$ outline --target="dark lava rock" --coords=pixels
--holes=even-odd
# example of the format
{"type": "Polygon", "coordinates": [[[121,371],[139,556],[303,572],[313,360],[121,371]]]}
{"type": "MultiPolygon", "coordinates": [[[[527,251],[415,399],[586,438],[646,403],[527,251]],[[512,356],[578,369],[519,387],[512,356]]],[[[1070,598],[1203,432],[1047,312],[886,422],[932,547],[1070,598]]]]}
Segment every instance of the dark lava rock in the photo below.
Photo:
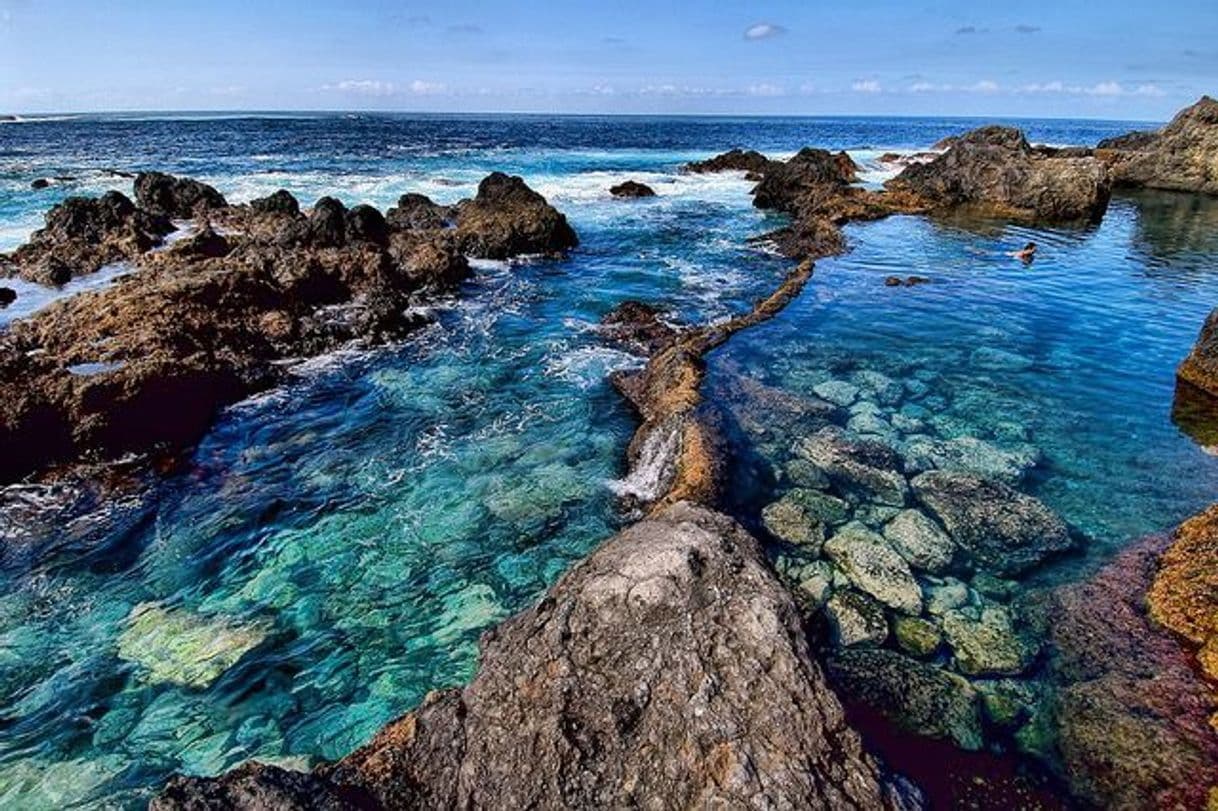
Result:
{"type": "Polygon", "coordinates": [[[425,195],[414,193],[401,195],[396,205],[387,211],[386,219],[390,227],[396,230],[437,229],[447,227],[450,223],[452,212],[449,207],[437,204],[425,195]]]}
{"type": "Polygon", "coordinates": [[[886,277],[884,281],[885,286],[891,287],[914,286],[925,284],[931,282],[928,278],[920,276],[911,276],[904,278],[898,276],[892,275],[886,277]]]}
{"type": "Polygon", "coordinates": [[[764,209],[773,209],[795,213],[800,209],[800,200],[811,188],[819,186],[841,187],[853,182],[856,178],[857,166],[845,152],[832,153],[824,149],[804,148],[787,162],[772,162],[766,170],[763,178],[754,191],[754,206],[764,209]]]}
{"type": "Polygon", "coordinates": [[[268,196],[252,200],[249,205],[256,212],[267,214],[280,214],[295,217],[300,214],[299,204],[295,197],[288,191],[281,189],[268,196]]]}
{"type": "MultiPolygon", "coordinates": [[[[534,608],[517,615],[483,637],[479,671],[467,687],[432,693],[420,708],[384,728],[372,742],[337,763],[317,769],[314,797],[343,792],[366,798],[370,808],[472,808],[747,807],[763,800],[776,808],[890,808],[915,806],[920,798],[888,781],[864,750],[809,651],[796,606],[775,577],[759,544],[726,516],[679,503],[621,532],[566,574],[534,608]]],[[[209,807],[203,797],[233,798],[229,786],[251,778],[248,770],[217,778],[179,778],[154,803],[158,811],[209,807]]]]}
{"type": "Polygon", "coordinates": [[[51,184],[49,179],[45,178],[41,178],[34,180],[31,184],[31,188],[37,190],[48,188],[51,184]]]}
{"type": "Polygon", "coordinates": [[[645,184],[631,180],[612,186],[609,190],[611,195],[616,197],[633,198],[643,198],[656,196],[654,190],[645,184]]]}
{"type": "Polygon", "coordinates": [[[985,480],[969,474],[949,471],[930,471],[914,478],[911,483],[916,496],[944,526],[957,544],[981,568],[1000,575],[1016,574],[1037,564],[1050,555],[1071,548],[1072,541],[1066,524],[1043,503],[1004,484],[985,480]]]}
{"type": "Polygon", "coordinates": [[[1110,182],[1104,165],[1094,158],[1049,157],[1034,150],[1019,130],[1000,126],[986,126],[963,135],[942,155],[929,162],[912,164],[885,186],[890,190],[908,192],[924,199],[935,209],[966,209],[980,215],[1034,221],[1061,222],[1098,222],[1106,210],[1110,196],[1110,182]]]}
{"type": "Polygon", "coordinates": [[[674,340],[679,333],[679,329],[661,319],[664,313],[651,305],[637,301],[629,300],[622,303],[609,312],[601,321],[599,332],[611,341],[623,344],[647,356],[651,356],[674,340]]]}
{"type": "Polygon", "coordinates": [[[1134,133],[1101,143],[1098,148],[1108,164],[1117,185],[1218,194],[1218,100],[1204,95],[1197,103],[1180,111],[1160,133],[1134,133]]]}
{"type": "Polygon", "coordinates": [[[7,287],[0,287],[0,308],[6,307],[16,301],[18,294],[14,289],[7,287]]]}
{"type": "Polygon", "coordinates": [[[139,210],[131,200],[119,192],[111,191],[98,198],[70,197],[47,212],[44,227],[33,234],[28,243],[18,248],[11,256],[22,278],[42,283],[62,284],[76,275],[92,272],[109,263],[138,256],[160,242],[162,237],[174,229],[168,220],[139,210]]]}
{"type": "Polygon", "coordinates": [[[153,214],[174,218],[192,218],[198,209],[224,208],[227,204],[224,197],[214,188],[195,179],[178,177],[158,172],[141,172],[135,177],[134,186],[136,199],[140,207],[153,214]]]}
{"type": "Polygon", "coordinates": [[[1050,674],[1056,689],[1053,714],[1058,749],[1064,762],[1063,776],[1077,795],[1100,808],[1205,808],[1210,787],[1218,785],[1218,740],[1210,727],[1210,717],[1218,708],[1213,691],[1200,678],[1192,656],[1173,635],[1154,625],[1147,617],[1146,600],[1162,554],[1174,542],[1171,534],[1152,536],[1128,547],[1087,581],[1060,587],[1038,606],[1049,634],[1050,674]]]}
{"type": "Polygon", "coordinates": [[[351,241],[361,241],[370,242],[382,246],[387,244],[389,235],[389,228],[383,215],[375,208],[369,205],[358,205],[346,213],[346,238],[351,241]]]}
{"type": "Polygon", "coordinates": [[[350,791],[344,791],[325,780],[309,774],[251,762],[238,767],[226,775],[224,780],[201,780],[197,778],[174,777],[149,805],[149,811],[230,811],[234,809],[265,811],[345,811],[372,807],[368,799],[350,791]]]}
{"type": "Polygon", "coordinates": [[[326,196],[319,199],[314,205],[308,216],[306,233],[309,244],[318,247],[340,247],[345,243],[347,232],[347,211],[342,202],[332,197],[326,196]]]}
{"type": "Polygon", "coordinates": [[[209,226],[203,228],[197,233],[173,245],[173,252],[190,256],[208,258],[216,258],[227,256],[232,248],[227,239],[209,226]]]}
{"type": "Polygon", "coordinates": [[[463,200],[456,208],[457,238],[464,252],[477,258],[502,259],[521,254],[559,255],[578,245],[578,238],[565,217],[548,203],[543,196],[528,187],[522,178],[497,172],[490,175],[480,183],[476,197],[472,200],[463,200]]]}
{"type": "Polygon", "coordinates": [[[1177,369],[1177,378],[1218,399],[1218,307],[1209,314],[1203,325],[1197,340],[1189,355],[1183,360],[1177,369]]]}
{"type": "Polygon", "coordinates": [[[753,150],[733,149],[727,152],[706,160],[690,162],[683,167],[685,171],[693,173],[709,173],[727,171],[742,171],[763,175],[772,162],[765,155],[753,150]]]}

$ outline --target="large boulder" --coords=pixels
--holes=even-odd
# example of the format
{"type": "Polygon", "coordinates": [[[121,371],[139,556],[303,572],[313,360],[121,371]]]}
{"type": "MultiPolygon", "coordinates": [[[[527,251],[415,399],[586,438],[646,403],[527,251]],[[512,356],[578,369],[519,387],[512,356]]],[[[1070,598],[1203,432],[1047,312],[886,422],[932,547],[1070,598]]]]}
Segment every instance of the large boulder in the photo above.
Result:
{"type": "Polygon", "coordinates": [[[979,478],[970,474],[950,471],[931,471],[915,477],[911,483],[915,495],[946,529],[959,548],[978,567],[997,574],[1015,574],[1030,568],[1052,554],[1068,549],[1072,543],[1068,528],[1060,518],[1041,502],[1004,484],[979,478]]]}
{"type": "Polygon", "coordinates": [[[200,211],[223,208],[227,205],[225,198],[212,186],[190,178],[179,177],[159,172],[141,172],[135,177],[134,188],[137,202],[141,208],[155,215],[176,218],[192,218],[200,211]]]}
{"type": "Polygon", "coordinates": [[[98,198],[71,197],[50,209],[45,218],[45,226],[33,234],[28,242],[13,253],[12,258],[21,277],[38,283],[60,285],[81,274],[92,272],[109,263],[135,258],[161,242],[163,236],[173,230],[172,224],[164,217],[141,211],[126,195],[112,190],[98,198]]]}
{"type": "Polygon", "coordinates": [[[1099,143],[1096,153],[1110,165],[1112,176],[1118,185],[1218,194],[1218,100],[1204,95],[1198,102],[1180,111],[1167,126],[1157,133],[1134,133],[1099,143]]]}
{"type": "Polygon", "coordinates": [[[841,187],[856,180],[857,166],[845,152],[832,153],[827,150],[807,147],[803,149],[788,161],[771,163],[764,171],[764,176],[754,191],[754,206],[765,209],[774,209],[794,213],[800,208],[800,199],[812,188],[819,186],[841,187]]]}
{"type": "MultiPolygon", "coordinates": [[[[764,804],[774,807],[887,808],[911,799],[894,792],[845,721],[843,711],[809,652],[795,604],[776,580],[758,543],[724,516],[679,503],[615,536],[561,579],[536,606],[485,635],[479,671],[467,688],[433,693],[420,708],[385,728],[372,742],[341,761],[317,770],[317,796],[360,796],[369,808],[741,807],[764,804]]],[[[241,798],[251,795],[249,768],[218,779],[177,777],[153,805],[153,809],[217,808],[213,796],[247,809],[241,798]],[[225,788],[240,783],[244,796],[225,788]]],[[[284,808],[308,807],[286,790],[284,808]]],[[[283,775],[267,775],[278,786],[283,775]]]]}
{"type": "Polygon", "coordinates": [[[1197,340],[1189,355],[1183,360],[1177,369],[1178,379],[1214,397],[1218,397],[1218,307],[1209,314],[1203,325],[1197,340]]]}
{"type": "Polygon", "coordinates": [[[457,238],[464,251],[475,258],[502,259],[521,254],[558,255],[578,245],[578,238],[564,216],[546,201],[544,197],[527,186],[522,178],[494,172],[481,182],[475,199],[462,201],[456,208],[457,238]]]}
{"type": "MultiPolygon", "coordinates": [[[[1059,587],[1039,606],[1048,632],[1051,676],[1055,688],[1052,722],[1063,764],[1063,775],[1075,793],[1098,808],[1204,808],[1218,784],[1218,740],[1211,727],[1211,717],[1218,708],[1214,692],[1200,677],[1192,651],[1147,617],[1147,596],[1161,564],[1160,558],[1176,538],[1166,533],[1135,542],[1086,581],[1059,587]]],[[[1216,517],[1211,513],[1193,521],[1212,527],[1216,517]]],[[[1162,597],[1162,591],[1151,599],[1151,612],[1162,597]]],[[[1201,527],[1192,527],[1183,536],[1199,535],[1201,527]]]]}
{"type": "Polygon", "coordinates": [[[644,198],[656,196],[655,191],[648,185],[632,180],[628,180],[613,186],[609,189],[611,195],[615,197],[630,198],[644,198]]]}
{"type": "Polygon", "coordinates": [[[795,454],[823,472],[835,489],[844,497],[854,502],[870,502],[897,507],[905,505],[908,489],[900,457],[889,445],[879,441],[863,438],[833,426],[829,426],[794,444],[795,454]]]}
{"type": "Polygon", "coordinates": [[[252,200],[249,204],[254,211],[264,214],[275,214],[295,217],[300,214],[300,207],[296,198],[288,191],[281,189],[265,197],[252,200]]]}
{"type": "Polygon", "coordinates": [[[391,228],[400,230],[433,229],[443,228],[447,226],[452,215],[450,207],[439,205],[426,196],[418,193],[409,193],[401,196],[396,205],[386,212],[386,220],[391,228]]]}
{"type": "Polygon", "coordinates": [[[907,562],[880,536],[857,522],[852,522],[837,532],[825,543],[824,552],[837,566],[855,587],[892,609],[911,615],[922,613],[922,591],[907,562]]]}
{"type": "Polygon", "coordinates": [[[1111,184],[1103,163],[1091,157],[1052,157],[1032,149],[1020,130],[1001,126],[986,126],[965,134],[934,160],[909,166],[885,186],[892,191],[910,193],[927,201],[931,208],[940,210],[965,209],[981,215],[1044,222],[1098,222],[1106,210],[1110,198],[1111,184]]]}

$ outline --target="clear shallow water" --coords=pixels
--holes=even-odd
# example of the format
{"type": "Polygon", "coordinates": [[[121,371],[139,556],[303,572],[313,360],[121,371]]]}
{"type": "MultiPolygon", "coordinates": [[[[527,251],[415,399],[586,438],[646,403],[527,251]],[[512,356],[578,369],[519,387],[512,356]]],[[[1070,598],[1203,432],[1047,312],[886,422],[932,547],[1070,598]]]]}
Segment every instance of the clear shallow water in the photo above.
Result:
{"type": "MultiPolygon", "coordinates": [[[[894,119],[456,119],[318,115],[305,118],[90,119],[0,126],[0,249],[21,243],[49,205],[67,195],[130,187],[101,170],[155,168],[203,176],[236,201],[289,187],[307,202],[325,193],[385,207],[407,190],[455,201],[492,168],[518,172],[569,215],[583,243],[567,262],[481,267],[459,300],[440,309],[438,323],[396,348],[306,364],[294,385],[233,408],[201,445],[189,470],[121,519],[101,512],[87,538],[36,564],[3,573],[0,600],[0,801],[9,806],[136,805],[170,772],[214,773],[249,757],[298,761],[343,755],[435,687],[459,683],[473,671],[477,634],[530,600],[620,523],[608,481],[618,476],[632,418],[603,380],[607,370],[638,361],[602,346],[588,328],[618,300],[640,298],[669,305],[687,319],[715,318],[742,309],[773,286],[788,265],[742,243],[779,222],[752,209],[740,177],[680,177],[679,163],[739,145],[790,154],[806,144],[851,148],[864,160],[888,149],[921,147],[978,122],[894,119]],[[629,177],[653,184],[660,196],[652,201],[613,201],[607,186],[629,177]],[[63,174],[80,178],[39,192],[28,187],[35,177],[63,174]],[[204,649],[214,667],[188,668],[204,649]]],[[[1213,489],[1213,462],[1167,422],[1172,371],[1214,295],[1206,225],[1169,199],[1152,220],[1123,202],[1095,233],[1035,233],[1045,250],[1029,270],[995,254],[1029,236],[1018,229],[982,236],[905,218],[850,228],[855,254],[820,264],[807,293],[775,322],[732,340],[719,357],[771,382],[798,389],[830,368],[928,369],[961,420],[985,421],[999,408],[1023,424],[1049,461],[1035,483],[1043,498],[1109,546],[1176,520],[1213,489]],[[988,342],[1033,359],[1019,374],[971,369],[970,352],[988,342]],[[909,290],[883,288],[884,274],[927,274],[937,283],[909,290]]],[[[1087,142],[1132,128],[1128,123],[1026,122],[1032,138],[1053,143],[1087,142]]]]}

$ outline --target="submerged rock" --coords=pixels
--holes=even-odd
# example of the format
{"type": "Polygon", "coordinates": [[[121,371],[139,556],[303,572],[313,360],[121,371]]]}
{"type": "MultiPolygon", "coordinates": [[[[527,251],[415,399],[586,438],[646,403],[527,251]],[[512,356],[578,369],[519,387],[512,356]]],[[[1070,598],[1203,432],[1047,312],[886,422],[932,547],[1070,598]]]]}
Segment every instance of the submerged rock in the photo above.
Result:
{"type": "Polygon", "coordinates": [[[140,172],[134,180],[135,195],[140,208],[154,215],[173,218],[188,219],[202,211],[227,207],[226,199],[212,186],[190,178],[177,177],[159,172],[140,172]]]}
{"type": "Polygon", "coordinates": [[[1096,153],[1107,163],[1117,185],[1218,194],[1218,100],[1204,95],[1199,101],[1179,112],[1167,126],[1157,133],[1135,133],[1101,142],[1096,153]]]}
{"type": "Polygon", "coordinates": [[[656,196],[655,191],[648,185],[631,180],[609,187],[610,194],[615,197],[630,198],[643,198],[656,196]]]}
{"type": "Polygon", "coordinates": [[[911,483],[916,497],[928,508],[946,529],[961,550],[977,565],[1001,575],[1015,574],[1030,568],[1052,554],[1068,549],[1072,543],[1067,527],[1061,519],[1040,501],[998,482],[988,481],[969,474],[946,471],[933,471],[916,476],[911,483]]]}
{"type": "Polygon", "coordinates": [[[893,506],[904,506],[908,487],[901,470],[901,460],[895,451],[883,442],[860,438],[835,427],[826,427],[809,437],[796,443],[795,450],[798,456],[822,470],[836,488],[852,500],[873,502],[893,506]]]}
{"type": "Polygon", "coordinates": [[[904,651],[917,657],[928,657],[936,653],[943,643],[943,634],[939,626],[928,620],[919,617],[899,616],[894,618],[893,625],[893,634],[899,647],[904,651]]]}
{"type": "MultiPolygon", "coordinates": [[[[433,692],[419,709],[384,728],[366,747],[315,772],[317,798],[355,792],[366,808],[511,807],[742,806],[762,797],[776,806],[890,808],[908,804],[865,752],[809,652],[794,603],[774,577],[759,545],[726,517],[680,503],[618,534],[564,576],[539,604],[484,636],[479,671],[467,688],[433,692]]],[[[203,797],[233,797],[228,788],[251,777],[247,770],[218,778],[176,778],[155,802],[158,810],[205,807],[203,797]]],[[[307,808],[298,796],[288,796],[284,808],[307,808]]]]}
{"type": "Polygon", "coordinates": [[[831,495],[809,489],[797,488],[784,495],[780,500],[769,505],[762,510],[761,519],[766,529],[778,539],[795,545],[806,546],[818,554],[828,531],[846,521],[850,510],[849,504],[831,495]]]}
{"type": "Polygon", "coordinates": [[[664,312],[646,303],[632,300],[628,300],[618,305],[603,317],[599,326],[600,334],[612,341],[626,346],[646,356],[651,356],[674,341],[679,334],[679,328],[666,321],[664,312]]]}
{"type": "Polygon", "coordinates": [[[982,215],[1025,220],[1056,222],[1098,222],[1106,210],[1110,195],[1110,182],[1103,164],[1091,157],[1049,157],[1033,149],[1019,130],[1000,126],[986,126],[967,133],[950,145],[946,152],[929,162],[909,165],[898,177],[885,184],[889,190],[909,192],[924,199],[936,209],[970,209],[982,215]]]}
{"type": "Polygon", "coordinates": [[[824,611],[829,623],[833,643],[839,647],[876,647],[884,643],[889,633],[888,624],[883,607],[872,598],[851,589],[839,589],[825,602],[824,611]]]}
{"type": "Polygon", "coordinates": [[[912,566],[920,570],[936,573],[946,570],[952,562],[956,549],[955,543],[933,520],[920,511],[911,509],[902,511],[884,526],[883,535],[895,550],[912,566]]]}
{"type": "Polygon", "coordinates": [[[270,629],[263,623],[236,623],[226,619],[203,616],[180,608],[168,608],[155,603],[141,603],[133,608],[118,642],[118,657],[139,665],[149,683],[164,682],[197,689],[206,688],[233,665],[246,653],[261,644],[270,629]]]}
{"type": "Polygon", "coordinates": [[[907,563],[883,538],[859,523],[852,523],[842,528],[825,543],[824,552],[846,575],[855,586],[891,608],[913,615],[922,613],[922,592],[907,563]]]}
{"type": "Polygon", "coordinates": [[[967,473],[983,478],[1014,485],[1020,482],[1028,471],[1035,467],[1039,457],[1033,449],[1018,451],[1005,450],[975,437],[965,436],[946,440],[940,440],[927,437],[912,439],[905,446],[906,465],[909,470],[924,471],[934,469],[967,473]]]}
{"type": "Polygon", "coordinates": [[[457,239],[464,253],[481,258],[502,259],[521,254],[555,255],[564,253],[578,244],[578,238],[564,216],[549,204],[543,196],[529,188],[521,178],[494,172],[480,183],[476,198],[460,202],[456,207],[457,239]]]}
{"type": "Polygon", "coordinates": [[[849,649],[834,653],[827,662],[831,679],[849,701],[858,702],[880,713],[902,728],[927,737],[950,740],[963,749],[978,750],[984,745],[978,692],[965,679],[933,665],[917,661],[894,651],[884,649],[870,650],[849,649]]]}
{"type": "Polygon", "coordinates": [[[942,618],[942,627],[948,643],[952,647],[954,664],[959,671],[969,676],[990,675],[1016,675],[1027,669],[1036,653],[1037,647],[1030,638],[1019,631],[1010,608],[997,604],[988,604],[979,609],[959,609],[947,611],[942,618]]]}

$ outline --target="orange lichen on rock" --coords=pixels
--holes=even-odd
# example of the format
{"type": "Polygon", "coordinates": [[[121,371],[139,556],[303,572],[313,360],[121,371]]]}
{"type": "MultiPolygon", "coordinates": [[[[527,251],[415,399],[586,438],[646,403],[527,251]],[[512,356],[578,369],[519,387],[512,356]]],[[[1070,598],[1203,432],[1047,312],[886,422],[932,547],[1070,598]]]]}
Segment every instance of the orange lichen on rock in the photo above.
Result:
{"type": "Polygon", "coordinates": [[[1160,558],[1159,570],[1148,593],[1150,616],[1156,622],[1180,635],[1201,648],[1198,658],[1206,675],[1218,682],[1218,504],[1185,522],[1177,529],[1175,541],[1160,558]]]}

